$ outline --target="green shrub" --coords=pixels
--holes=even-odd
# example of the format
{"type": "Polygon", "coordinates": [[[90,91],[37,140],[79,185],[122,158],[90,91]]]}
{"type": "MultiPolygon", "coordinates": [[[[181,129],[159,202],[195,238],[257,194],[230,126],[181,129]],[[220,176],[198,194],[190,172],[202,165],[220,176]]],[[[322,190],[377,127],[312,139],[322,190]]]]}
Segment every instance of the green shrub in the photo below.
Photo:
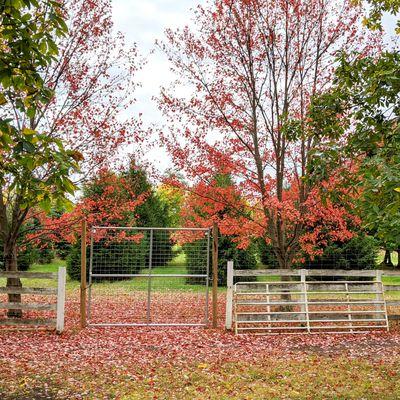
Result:
{"type": "Polygon", "coordinates": [[[55,258],[55,254],[52,248],[48,247],[43,247],[45,248],[41,248],[37,249],[38,256],[37,258],[37,262],[40,264],[47,264],[51,263],[54,258],[55,258]]]}
{"type": "Polygon", "coordinates": [[[271,244],[267,244],[263,238],[258,238],[256,242],[256,244],[260,261],[263,265],[265,268],[272,269],[279,268],[279,264],[273,249],[273,247],[271,244]]]}
{"type": "MultiPolygon", "coordinates": [[[[79,241],[71,247],[69,254],[67,258],[67,271],[68,275],[72,280],[76,280],[80,281],[81,273],[81,242],[79,241]]],[[[87,251],[87,258],[89,255],[89,251],[87,251]]]]}
{"type": "Polygon", "coordinates": [[[322,255],[311,259],[308,256],[305,261],[301,266],[308,269],[333,269],[356,270],[363,270],[374,269],[377,267],[376,262],[379,249],[378,244],[373,237],[362,234],[354,237],[348,241],[343,243],[333,243],[326,247],[322,255]]]}
{"type": "MultiPolygon", "coordinates": [[[[251,246],[247,249],[238,249],[236,243],[228,236],[220,236],[218,243],[218,286],[226,286],[227,272],[227,262],[231,260],[233,261],[235,269],[257,269],[257,262],[253,246],[251,246]]],[[[187,274],[194,274],[203,273],[203,271],[199,272],[199,262],[205,266],[207,261],[204,252],[206,238],[203,240],[183,245],[183,250],[186,256],[187,274]]],[[[187,284],[197,284],[204,283],[204,279],[200,278],[187,278],[187,284]]],[[[211,249],[210,251],[210,268],[209,272],[211,277],[212,271],[211,261],[212,259],[211,249]]],[[[246,277],[247,281],[254,280],[250,277],[246,277]]]]}
{"type": "Polygon", "coordinates": [[[54,245],[56,255],[62,260],[66,260],[70,253],[72,248],[72,245],[69,243],[65,241],[59,241],[61,242],[56,242],[54,245]]]}
{"type": "MultiPolygon", "coordinates": [[[[135,274],[140,272],[141,268],[145,267],[149,251],[149,247],[148,238],[146,237],[138,243],[132,241],[114,242],[110,243],[103,240],[95,243],[93,249],[92,270],[92,274],[135,274]]],[[[72,246],[70,253],[67,259],[67,271],[70,278],[74,280],[80,280],[81,264],[81,244],[79,240],[77,243],[72,246]]],[[[90,247],[87,245],[87,270],[89,269],[90,263],[90,247]]],[[[115,281],[116,278],[109,278],[115,281]]]]}
{"type": "Polygon", "coordinates": [[[17,257],[17,262],[18,270],[21,271],[27,271],[32,265],[34,263],[37,261],[37,254],[36,249],[30,246],[26,246],[24,250],[23,251],[19,251],[17,257]]]}
{"type": "MultiPolygon", "coordinates": [[[[304,262],[296,264],[294,268],[319,269],[333,269],[356,270],[373,269],[377,268],[376,261],[379,249],[377,241],[372,237],[361,233],[346,242],[338,242],[329,244],[324,250],[322,256],[317,256],[312,258],[306,255],[304,262]]],[[[266,244],[265,241],[260,239],[257,243],[261,262],[268,268],[279,268],[278,262],[271,245],[266,244]]]]}
{"type": "MultiPolygon", "coordinates": [[[[136,216],[136,220],[135,225],[139,227],[167,227],[171,226],[170,212],[168,203],[164,201],[162,197],[156,193],[148,178],[146,171],[138,166],[131,164],[129,169],[122,174],[131,185],[136,195],[147,194],[145,201],[136,207],[134,212],[136,216]]],[[[170,232],[161,230],[153,230],[153,258],[159,267],[166,266],[172,259],[174,255],[173,250],[173,243],[170,238],[170,232]]],[[[147,257],[146,266],[149,261],[147,257]]]]}
{"type": "MultiPolygon", "coordinates": [[[[257,261],[253,245],[251,245],[246,249],[238,249],[236,244],[229,236],[220,236],[218,244],[218,282],[219,286],[226,286],[227,282],[227,262],[232,260],[235,269],[248,270],[252,270],[257,269],[257,261]]],[[[246,282],[255,280],[255,277],[245,277],[246,282]]],[[[234,283],[238,282],[238,278],[234,278],[234,283]]]]}
{"type": "MultiPolygon", "coordinates": [[[[298,266],[299,268],[314,269],[324,269],[363,270],[375,269],[377,266],[376,262],[379,249],[377,241],[373,237],[362,234],[359,234],[348,241],[343,243],[333,243],[326,247],[322,255],[311,259],[307,257],[304,263],[298,266]]],[[[331,276],[317,277],[311,278],[318,280],[369,280],[373,278],[357,277],[338,277],[333,275],[331,276]]]]}
{"type": "MultiPolygon", "coordinates": [[[[185,255],[186,264],[187,270],[187,274],[205,274],[207,265],[207,256],[209,257],[209,264],[211,270],[211,252],[207,254],[207,239],[206,238],[199,240],[188,243],[183,244],[182,249],[185,255]]],[[[205,280],[204,278],[186,278],[186,284],[204,284],[205,280]]]]}

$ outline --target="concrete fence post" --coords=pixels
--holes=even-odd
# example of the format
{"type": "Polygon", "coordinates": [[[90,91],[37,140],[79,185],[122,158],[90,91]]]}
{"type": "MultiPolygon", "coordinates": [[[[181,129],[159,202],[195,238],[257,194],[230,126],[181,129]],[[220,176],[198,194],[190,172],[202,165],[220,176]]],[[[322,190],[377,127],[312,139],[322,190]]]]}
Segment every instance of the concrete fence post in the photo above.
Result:
{"type": "Polygon", "coordinates": [[[228,261],[227,264],[227,284],[226,311],[225,326],[227,330],[232,330],[233,298],[233,261],[228,261]]]}
{"type": "Polygon", "coordinates": [[[66,268],[61,266],[58,270],[57,293],[57,303],[56,332],[61,334],[64,329],[64,324],[65,304],[65,299],[66,291],[65,293],[66,279],[66,268]]]}

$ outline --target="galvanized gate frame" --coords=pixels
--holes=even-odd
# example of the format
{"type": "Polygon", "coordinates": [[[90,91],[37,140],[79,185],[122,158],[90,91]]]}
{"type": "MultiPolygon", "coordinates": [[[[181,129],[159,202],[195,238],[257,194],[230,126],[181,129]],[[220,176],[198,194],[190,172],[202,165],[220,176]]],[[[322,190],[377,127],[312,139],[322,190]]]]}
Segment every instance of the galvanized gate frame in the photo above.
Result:
{"type": "MultiPolygon", "coordinates": [[[[353,271],[335,270],[233,270],[233,262],[228,262],[226,317],[226,328],[231,330],[233,326],[236,333],[273,334],[284,333],[360,333],[374,329],[389,330],[387,303],[384,296],[385,290],[400,290],[400,286],[382,285],[382,274],[388,271],[375,270],[353,271]],[[266,281],[233,283],[233,276],[267,276],[275,275],[298,276],[299,280],[295,281],[266,281]],[[333,281],[312,281],[306,280],[307,275],[312,276],[326,276],[330,275],[360,277],[373,277],[374,281],[357,280],[333,281]],[[281,310],[284,305],[290,305],[290,310],[281,310]],[[290,295],[289,300],[281,297],[286,294],[290,295]],[[326,294],[334,298],[325,299],[326,294]]],[[[389,271],[389,275],[394,275],[393,271],[389,271]]]]}
{"type": "Polygon", "coordinates": [[[198,326],[207,326],[209,317],[209,292],[210,252],[210,242],[211,228],[186,228],[164,227],[136,227],[94,226],[91,228],[90,243],[89,276],[88,279],[87,326],[97,327],[118,326],[124,327],[157,326],[181,326],[185,327],[198,326]],[[94,323],[90,321],[91,315],[92,288],[93,282],[93,278],[102,278],[124,277],[147,277],[148,281],[147,293],[146,316],[146,322],[140,323],[94,323]],[[101,274],[93,273],[93,246],[94,242],[93,238],[95,231],[101,229],[124,230],[150,231],[149,256],[149,261],[148,265],[142,267],[148,269],[148,273],[130,274],[101,274]],[[189,278],[201,278],[205,279],[205,298],[204,319],[204,323],[155,323],[151,322],[151,294],[152,290],[151,281],[153,277],[162,278],[180,277],[189,278]],[[206,270],[206,274],[152,274],[152,267],[154,231],[182,231],[205,232],[207,239],[207,245],[206,270]]]}

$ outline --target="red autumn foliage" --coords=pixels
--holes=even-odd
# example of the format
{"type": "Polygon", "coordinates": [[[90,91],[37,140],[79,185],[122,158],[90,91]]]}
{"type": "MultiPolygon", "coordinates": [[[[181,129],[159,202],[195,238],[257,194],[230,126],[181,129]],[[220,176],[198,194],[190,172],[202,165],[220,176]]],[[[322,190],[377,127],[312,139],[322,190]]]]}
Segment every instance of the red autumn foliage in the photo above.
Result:
{"type": "MultiPolygon", "coordinates": [[[[65,241],[72,243],[76,241],[79,234],[81,221],[85,219],[88,227],[97,226],[134,226],[136,218],[135,209],[145,201],[148,193],[136,194],[131,182],[123,176],[104,169],[91,181],[89,188],[90,192],[80,200],[77,203],[72,211],[63,213],[60,217],[47,216],[44,212],[37,215],[40,221],[41,228],[28,235],[28,239],[39,241],[44,233],[52,241],[65,241]]],[[[136,239],[132,236],[126,237],[125,232],[121,231],[117,236],[121,239],[136,239]]],[[[97,230],[94,240],[98,240],[102,238],[102,230],[97,230]]]]}
{"type": "Polygon", "coordinates": [[[81,167],[85,175],[91,175],[101,168],[108,166],[117,160],[118,152],[122,145],[126,145],[138,139],[137,133],[140,125],[138,117],[125,117],[124,113],[134,101],[134,92],[138,84],[135,80],[136,74],[142,65],[135,46],[131,47],[126,44],[122,34],[114,32],[112,18],[112,4],[110,0],[89,1],[85,0],[69,0],[64,3],[69,29],[68,34],[59,40],[59,57],[44,73],[44,79],[47,85],[53,89],[55,94],[53,99],[35,118],[34,125],[49,134],[61,138],[68,147],[78,151],[82,154],[81,167]]]}
{"type": "MultiPolygon", "coordinates": [[[[305,253],[312,257],[322,253],[322,249],[330,242],[344,242],[352,238],[356,229],[360,224],[360,220],[355,214],[352,203],[350,201],[345,204],[341,201],[335,202],[329,199],[329,194],[333,193],[350,196],[349,190],[342,187],[339,179],[332,178],[329,182],[322,183],[326,197],[322,197],[319,188],[313,188],[305,204],[306,211],[301,215],[294,205],[298,196],[298,188],[293,184],[289,189],[285,190],[282,202],[278,202],[276,198],[271,199],[269,204],[270,212],[280,213],[281,218],[284,219],[287,229],[295,229],[295,224],[299,218],[303,218],[304,230],[299,238],[300,253],[305,253]]],[[[209,186],[201,182],[195,186],[190,188],[181,211],[182,223],[189,227],[210,227],[213,222],[217,222],[223,235],[232,235],[240,248],[248,247],[252,239],[263,237],[267,222],[264,214],[257,206],[247,202],[243,199],[235,186],[231,185],[220,187],[217,182],[211,181],[209,186]]],[[[271,244],[271,239],[266,238],[267,243],[271,244]]]]}
{"type": "MultiPolygon", "coordinates": [[[[122,34],[114,32],[112,18],[112,0],[68,0],[63,3],[66,19],[69,30],[65,36],[57,40],[59,54],[46,70],[41,71],[45,85],[53,90],[54,94],[50,103],[42,105],[34,116],[27,121],[26,116],[15,110],[5,110],[7,116],[15,119],[16,126],[26,126],[62,140],[66,148],[74,150],[74,154],[81,167],[81,174],[71,177],[78,185],[104,168],[108,168],[117,162],[121,147],[137,141],[140,124],[139,117],[127,115],[126,111],[134,101],[134,92],[137,86],[136,74],[143,64],[138,55],[136,47],[127,46],[122,34]]],[[[104,199],[100,203],[104,210],[103,215],[99,215],[99,205],[87,203],[84,207],[80,204],[72,214],[65,215],[59,220],[54,221],[35,210],[30,210],[24,221],[24,229],[29,229],[34,217],[42,221],[41,231],[29,232],[27,238],[43,245],[39,236],[46,235],[48,239],[64,237],[70,240],[76,227],[75,223],[78,218],[96,208],[97,221],[104,219],[105,210],[109,211],[109,218],[118,218],[142,199],[134,199],[126,204],[113,206],[104,199]],[[66,233],[61,235],[60,231],[63,227],[66,233]]],[[[113,190],[111,181],[109,190],[113,190]]]]}

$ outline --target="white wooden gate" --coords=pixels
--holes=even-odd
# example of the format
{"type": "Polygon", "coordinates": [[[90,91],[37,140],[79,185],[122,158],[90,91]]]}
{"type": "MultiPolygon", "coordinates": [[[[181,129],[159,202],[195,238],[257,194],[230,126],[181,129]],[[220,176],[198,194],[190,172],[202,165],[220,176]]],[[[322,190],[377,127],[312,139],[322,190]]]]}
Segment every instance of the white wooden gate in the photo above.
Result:
{"type": "Polygon", "coordinates": [[[26,314],[21,318],[14,318],[0,317],[0,328],[4,327],[14,329],[35,329],[40,328],[55,329],[57,333],[61,333],[64,329],[65,294],[66,278],[66,267],[59,267],[58,272],[33,272],[27,271],[19,272],[9,271],[0,271],[0,279],[4,280],[4,286],[0,282],[0,310],[21,310],[26,314]],[[26,279],[29,282],[36,282],[36,280],[46,280],[51,282],[51,286],[45,285],[39,287],[25,286],[26,279]],[[18,278],[22,279],[22,287],[18,286],[5,286],[5,280],[8,278],[18,278]],[[6,298],[9,293],[16,294],[20,294],[23,298],[21,303],[10,303],[6,298]],[[46,314],[36,316],[38,312],[46,314]],[[30,313],[36,314],[34,318],[30,313]],[[41,299],[47,297],[47,301],[41,299]],[[28,295],[28,299],[24,298],[28,295]]]}
{"type": "Polygon", "coordinates": [[[296,270],[238,271],[236,276],[269,274],[289,276],[294,277],[289,281],[275,280],[233,283],[234,270],[232,262],[229,262],[226,319],[226,329],[234,329],[236,334],[250,333],[257,334],[298,333],[357,333],[375,330],[389,330],[388,318],[381,271],[296,270]],[[329,276],[341,277],[358,276],[357,280],[324,281],[308,280],[309,276],[329,276]],[[368,277],[375,280],[362,280],[362,277],[368,277]]]}

